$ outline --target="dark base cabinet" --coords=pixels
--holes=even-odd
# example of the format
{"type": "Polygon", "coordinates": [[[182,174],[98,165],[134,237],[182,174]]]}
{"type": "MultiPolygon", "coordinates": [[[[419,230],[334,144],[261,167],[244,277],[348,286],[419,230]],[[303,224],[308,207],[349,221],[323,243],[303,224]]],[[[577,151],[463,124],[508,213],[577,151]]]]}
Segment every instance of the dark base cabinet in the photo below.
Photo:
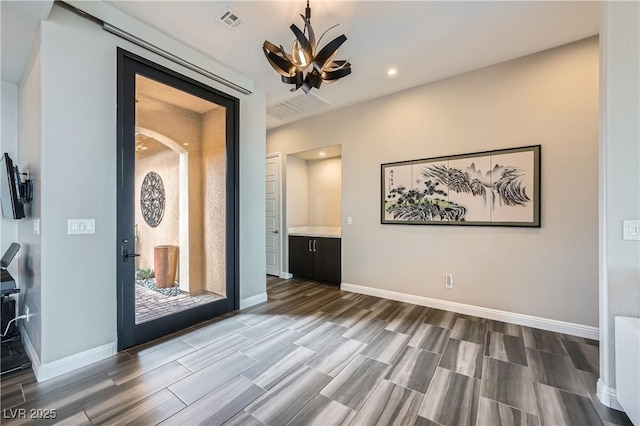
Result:
{"type": "Polygon", "coordinates": [[[314,253],[312,252],[313,238],[301,236],[289,236],[289,272],[299,277],[313,279],[314,273],[314,253]]]}
{"type": "Polygon", "coordinates": [[[340,284],[341,280],[341,238],[335,238],[311,237],[301,236],[289,236],[289,272],[297,277],[311,279],[317,281],[335,284],[340,284]]]}

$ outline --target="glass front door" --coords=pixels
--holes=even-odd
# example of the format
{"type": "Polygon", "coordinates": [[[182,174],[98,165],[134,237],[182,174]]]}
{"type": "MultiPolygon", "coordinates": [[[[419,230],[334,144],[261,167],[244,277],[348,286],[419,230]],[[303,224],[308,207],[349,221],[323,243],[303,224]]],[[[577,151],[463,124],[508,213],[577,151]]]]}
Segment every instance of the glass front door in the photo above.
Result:
{"type": "Polygon", "coordinates": [[[236,205],[236,146],[237,100],[124,51],[119,51],[119,178],[118,195],[119,224],[119,283],[119,345],[121,349],[153,339],[237,308],[237,254],[235,241],[236,205]]]}

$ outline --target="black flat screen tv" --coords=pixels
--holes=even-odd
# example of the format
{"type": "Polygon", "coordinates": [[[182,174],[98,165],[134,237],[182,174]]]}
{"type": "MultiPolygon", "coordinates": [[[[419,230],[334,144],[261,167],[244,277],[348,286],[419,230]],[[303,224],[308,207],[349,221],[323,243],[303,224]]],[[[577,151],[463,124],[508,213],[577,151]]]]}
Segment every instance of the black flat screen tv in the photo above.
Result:
{"type": "Polygon", "coordinates": [[[4,153],[1,158],[0,173],[2,182],[0,182],[0,197],[2,212],[2,216],[6,218],[21,219],[25,217],[25,213],[23,201],[21,196],[20,187],[21,183],[19,171],[8,154],[4,153]]]}

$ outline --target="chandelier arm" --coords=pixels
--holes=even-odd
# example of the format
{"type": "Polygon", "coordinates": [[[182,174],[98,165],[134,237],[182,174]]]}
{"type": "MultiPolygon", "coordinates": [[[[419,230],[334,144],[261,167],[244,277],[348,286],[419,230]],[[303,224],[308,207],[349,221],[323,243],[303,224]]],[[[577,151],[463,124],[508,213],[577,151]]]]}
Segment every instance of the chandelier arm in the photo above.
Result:
{"type": "Polygon", "coordinates": [[[332,56],[337,50],[347,39],[345,35],[341,35],[330,42],[317,53],[313,62],[313,65],[316,70],[320,71],[332,56]]]}
{"type": "Polygon", "coordinates": [[[287,84],[294,84],[298,86],[302,85],[303,79],[302,73],[296,73],[295,75],[291,76],[282,76],[282,81],[287,84]]]}
{"type": "Polygon", "coordinates": [[[306,63],[309,64],[313,59],[312,55],[313,50],[309,41],[302,31],[294,24],[289,27],[295,35],[305,55],[306,63]],[[309,57],[306,56],[309,55],[309,57]]]}
{"type": "Polygon", "coordinates": [[[283,76],[289,76],[294,65],[289,61],[276,53],[279,51],[278,47],[271,43],[266,40],[263,45],[263,51],[267,59],[276,72],[283,76]]]}
{"type": "Polygon", "coordinates": [[[323,71],[334,71],[345,68],[350,68],[351,65],[349,61],[341,60],[337,60],[339,61],[334,61],[327,65],[323,68],[323,71]]]}
{"type": "Polygon", "coordinates": [[[336,81],[350,74],[351,74],[351,68],[342,68],[332,71],[326,71],[322,73],[322,81],[326,83],[331,83],[336,81]]]}
{"type": "Polygon", "coordinates": [[[318,89],[322,83],[322,80],[317,72],[314,70],[309,72],[303,82],[302,86],[303,92],[307,93],[313,88],[318,89]]]}
{"type": "Polygon", "coordinates": [[[289,77],[286,77],[282,76],[281,78],[284,83],[288,84],[292,84],[296,87],[291,88],[290,91],[293,92],[299,89],[303,84],[303,77],[302,73],[298,73],[293,76],[289,77]]]}
{"type": "Polygon", "coordinates": [[[280,50],[280,47],[266,40],[265,40],[263,44],[263,48],[265,48],[271,51],[275,52],[280,50]]]}
{"type": "Polygon", "coordinates": [[[308,39],[311,46],[311,54],[314,56],[317,45],[315,38],[315,34],[310,22],[310,19],[304,18],[303,16],[303,20],[305,21],[305,31],[307,31],[308,35],[308,39]]]}
{"type": "Polygon", "coordinates": [[[322,39],[331,29],[335,28],[341,24],[336,24],[324,31],[318,40],[317,44],[319,45],[322,39]]]}
{"type": "Polygon", "coordinates": [[[266,40],[265,41],[262,48],[266,48],[273,53],[282,57],[286,57],[286,53],[282,45],[279,46],[266,40]]]}
{"type": "Polygon", "coordinates": [[[288,54],[282,45],[280,45],[278,49],[278,52],[274,52],[274,53],[288,61],[295,66],[296,64],[292,55],[288,54]]]}
{"type": "Polygon", "coordinates": [[[334,51],[328,59],[324,61],[324,62],[321,69],[317,71],[320,71],[318,72],[328,71],[332,71],[331,67],[335,60],[336,54],[337,56],[337,51],[334,51]]]}
{"type": "Polygon", "coordinates": [[[274,70],[279,74],[282,76],[289,76],[290,74],[286,69],[282,68],[273,60],[277,58],[278,57],[272,54],[270,52],[266,57],[274,70]]]}

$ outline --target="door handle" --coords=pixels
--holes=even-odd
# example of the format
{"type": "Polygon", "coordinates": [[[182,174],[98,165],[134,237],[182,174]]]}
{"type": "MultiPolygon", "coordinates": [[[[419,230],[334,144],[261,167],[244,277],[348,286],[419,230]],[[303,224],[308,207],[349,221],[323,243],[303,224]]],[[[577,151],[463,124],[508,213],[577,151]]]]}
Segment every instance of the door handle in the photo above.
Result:
{"type": "Polygon", "coordinates": [[[310,239],[308,242],[308,251],[311,252],[312,250],[312,244],[313,240],[310,239]]]}
{"type": "Polygon", "coordinates": [[[316,251],[317,247],[317,240],[313,240],[313,252],[316,252],[317,250],[316,251]]]}
{"type": "Polygon", "coordinates": [[[127,253],[127,252],[125,249],[123,256],[122,255],[124,261],[126,262],[128,258],[132,257],[136,257],[140,256],[140,253],[127,253]]]}
{"type": "Polygon", "coordinates": [[[123,262],[128,262],[128,258],[138,257],[141,255],[138,253],[127,253],[129,252],[125,249],[123,249],[122,254],[123,258],[123,262]]]}
{"type": "Polygon", "coordinates": [[[122,241],[123,245],[121,247],[122,261],[124,262],[128,262],[128,258],[133,257],[138,257],[141,255],[138,253],[129,253],[127,249],[124,246],[124,244],[128,243],[128,239],[123,239],[122,241]]]}
{"type": "Polygon", "coordinates": [[[278,230],[276,229],[277,230],[272,230],[271,233],[278,234],[278,230]]]}

